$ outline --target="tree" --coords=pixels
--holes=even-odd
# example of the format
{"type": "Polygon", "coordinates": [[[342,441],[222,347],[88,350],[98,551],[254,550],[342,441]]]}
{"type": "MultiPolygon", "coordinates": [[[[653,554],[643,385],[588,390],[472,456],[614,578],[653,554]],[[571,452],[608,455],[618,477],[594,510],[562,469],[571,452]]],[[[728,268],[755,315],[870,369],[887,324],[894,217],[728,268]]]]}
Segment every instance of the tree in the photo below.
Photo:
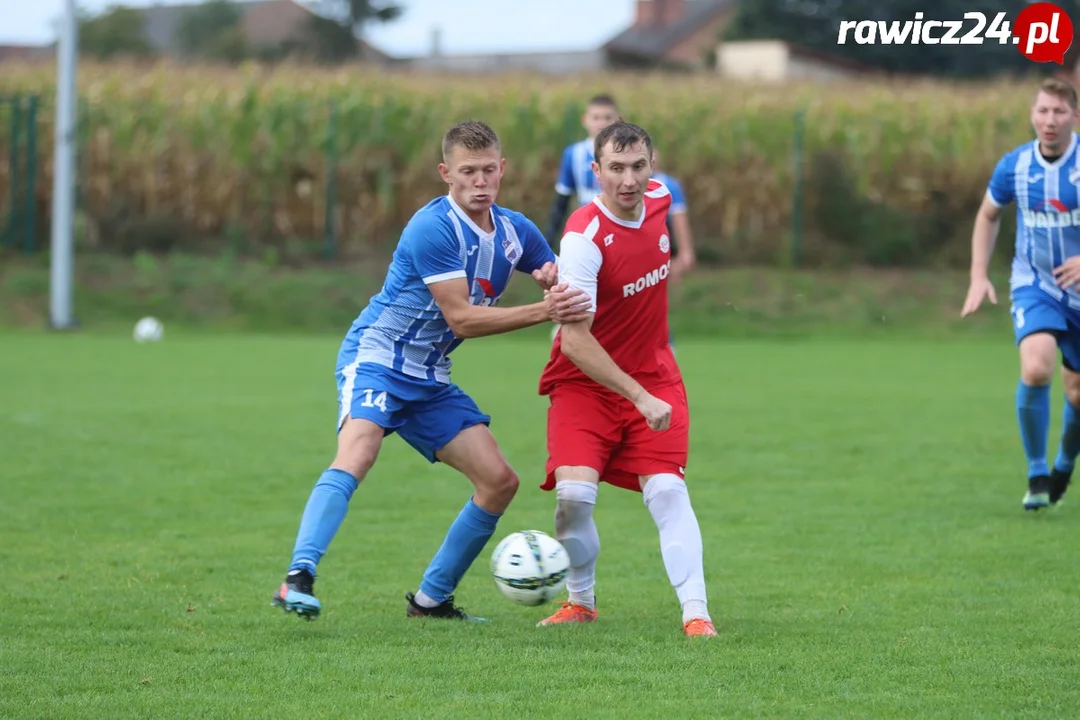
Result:
{"type": "Polygon", "coordinates": [[[137,10],[125,7],[111,6],[102,14],[97,16],[82,16],[79,20],[79,50],[82,55],[103,60],[119,56],[140,57],[150,57],[155,53],[143,34],[143,17],[137,10]]]}
{"type": "Polygon", "coordinates": [[[360,46],[350,23],[343,24],[337,21],[314,14],[304,29],[303,36],[298,48],[299,53],[314,62],[325,64],[341,63],[357,56],[360,46]]]}
{"type": "Polygon", "coordinates": [[[321,0],[317,6],[318,13],[313,15],[302,35],[288,52],[302,56],[316,62],[328,64],[340,63],[356,57],[360,53],[361,45],[358,39],[367,25],[374,22],[389,22],[401,16],[403,8],[390,2],[372,2],[368,0],[321,0]]]}
{"type": "Polygon", "coordinates": [[[390,0],[319,0],[320,14],[335,20],[340,24],[350,26],[355,35],[361,36],[366,25],[375,22],[389,22],[399,17],[403,11],[403,7],[390,0]]]}
{"type": "Polygon", "coordinates": [[[240,29],[241,11],[231,0],[204,0],[206,1],[186,11],[183,15],[177,27],[175,40],[182,53],[189,57],[202,57],[213,59],[234,61],[243,58],[246,50],[243,35],[240,29]]]}

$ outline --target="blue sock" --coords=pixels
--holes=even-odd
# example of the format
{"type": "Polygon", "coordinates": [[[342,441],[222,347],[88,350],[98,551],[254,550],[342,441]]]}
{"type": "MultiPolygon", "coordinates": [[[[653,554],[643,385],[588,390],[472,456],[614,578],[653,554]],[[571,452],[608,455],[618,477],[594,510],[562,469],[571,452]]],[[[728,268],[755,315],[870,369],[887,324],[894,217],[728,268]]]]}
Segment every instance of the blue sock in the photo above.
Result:
{"type": "Polygon", "coordinates": [[[1054,466],[1058,470],[1069,473],[1074,469],[1075,460],[1080,453],[1080,411],[1066,399],[1064,409],[1063,426],[1061,442],[1054,466]]]}
{"type": "Polygon", "coordinates": [[[441,603],[448,599],[494,532],[501,514],[493,514],[479,507],[470,498],[451,526],[443,543],[425,572],[419,590],[434,602],[441,603]]]}
{"type": "Polygon", "coordinates": [[[1017,385],[1016,398],[1017,412],[1021,436],[1029,467],[1029,477],[1050,474],[1046,459],[1050,417],[1050,385],[1030,387],[1021,381],[1017,385]]]}
{"type": "Polygon", "coordinates": [[[327,469],[321,476],[312,491],[303,514],[289,570],[308,569],[314,576],[317,565],[327,550],[330,543],[346,516],[349,502],[359,483],[350,473],[335,469],[327,469]]]}

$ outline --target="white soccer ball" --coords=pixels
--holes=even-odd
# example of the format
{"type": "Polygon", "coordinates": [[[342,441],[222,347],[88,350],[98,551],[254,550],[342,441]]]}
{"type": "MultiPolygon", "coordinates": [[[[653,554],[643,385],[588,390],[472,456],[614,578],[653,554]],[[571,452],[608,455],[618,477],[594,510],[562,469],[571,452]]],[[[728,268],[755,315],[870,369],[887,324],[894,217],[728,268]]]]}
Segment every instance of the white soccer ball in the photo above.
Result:
{"type": "Polygon", "coordinates": [[[551,601],[564,591],[570,566],[570,559],[564,547],[554,538],[541,531],[527,530],[510,534],[496,546],[491,558],[491,571],[498,589],[505,597],[518,604],[529,606],[538,606],[551,601]]]}
{"type": "Polygon", "coordinates": [[[157,319],[153,317],[144,317],[137,322],[134,328],[133,335],[134,340],[141,343],[152,342],[156,342],[161,340],[164,332],[162,323],[157,319]]]}

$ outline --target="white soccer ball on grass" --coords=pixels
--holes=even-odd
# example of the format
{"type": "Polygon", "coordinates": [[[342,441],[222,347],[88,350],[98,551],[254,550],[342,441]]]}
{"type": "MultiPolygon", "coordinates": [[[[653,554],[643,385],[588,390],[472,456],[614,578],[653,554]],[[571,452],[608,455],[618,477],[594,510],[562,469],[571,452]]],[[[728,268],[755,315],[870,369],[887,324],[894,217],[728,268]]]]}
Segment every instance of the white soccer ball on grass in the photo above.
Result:
{"type": "Polygon", "coordinates": [[[498,589],[505,597],[518,604],[528,606],[537,606],[549,602],[562,593],[565,587],[570,566],[570,560],[565,548],[554,538],[538,530],[527,530],[510,534],[496,546],[491,558],[491,571],[498,589]]]}
{"type": "Polygon", "coordinates": [[[139,343],[156,342],[160,341],[163,337],[164,329],[162,324],[157,318],[147,316],[141,319],[137,322],[134,328],[133,335],[134,340],[139,343]]]}

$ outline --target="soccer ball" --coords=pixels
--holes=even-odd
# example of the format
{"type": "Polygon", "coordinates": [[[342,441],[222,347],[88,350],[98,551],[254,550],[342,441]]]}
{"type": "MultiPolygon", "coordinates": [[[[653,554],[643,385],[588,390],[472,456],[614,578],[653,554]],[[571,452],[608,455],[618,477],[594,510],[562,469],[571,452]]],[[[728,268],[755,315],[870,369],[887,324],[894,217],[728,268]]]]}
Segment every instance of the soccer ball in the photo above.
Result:
{"type": "Polygon", "coordinates": [[[497,588],[505,597],[518,604],[528,606],[536,606],[549,602],[562,592],[565,586],[570,566],[570,560],[565,548],[554,538],[538,530],[527,530],[509,535],[496,546],[491,558],[491,569],[497,588]]]}
{"type": "Polygon", "coordinates": [[[139,343],[154,342],[160,341],[163,336],[163,325],[159,320],[153,317],[144,317],[137,322],[134,328],[133,335],[134,340],[139,343]]]}

